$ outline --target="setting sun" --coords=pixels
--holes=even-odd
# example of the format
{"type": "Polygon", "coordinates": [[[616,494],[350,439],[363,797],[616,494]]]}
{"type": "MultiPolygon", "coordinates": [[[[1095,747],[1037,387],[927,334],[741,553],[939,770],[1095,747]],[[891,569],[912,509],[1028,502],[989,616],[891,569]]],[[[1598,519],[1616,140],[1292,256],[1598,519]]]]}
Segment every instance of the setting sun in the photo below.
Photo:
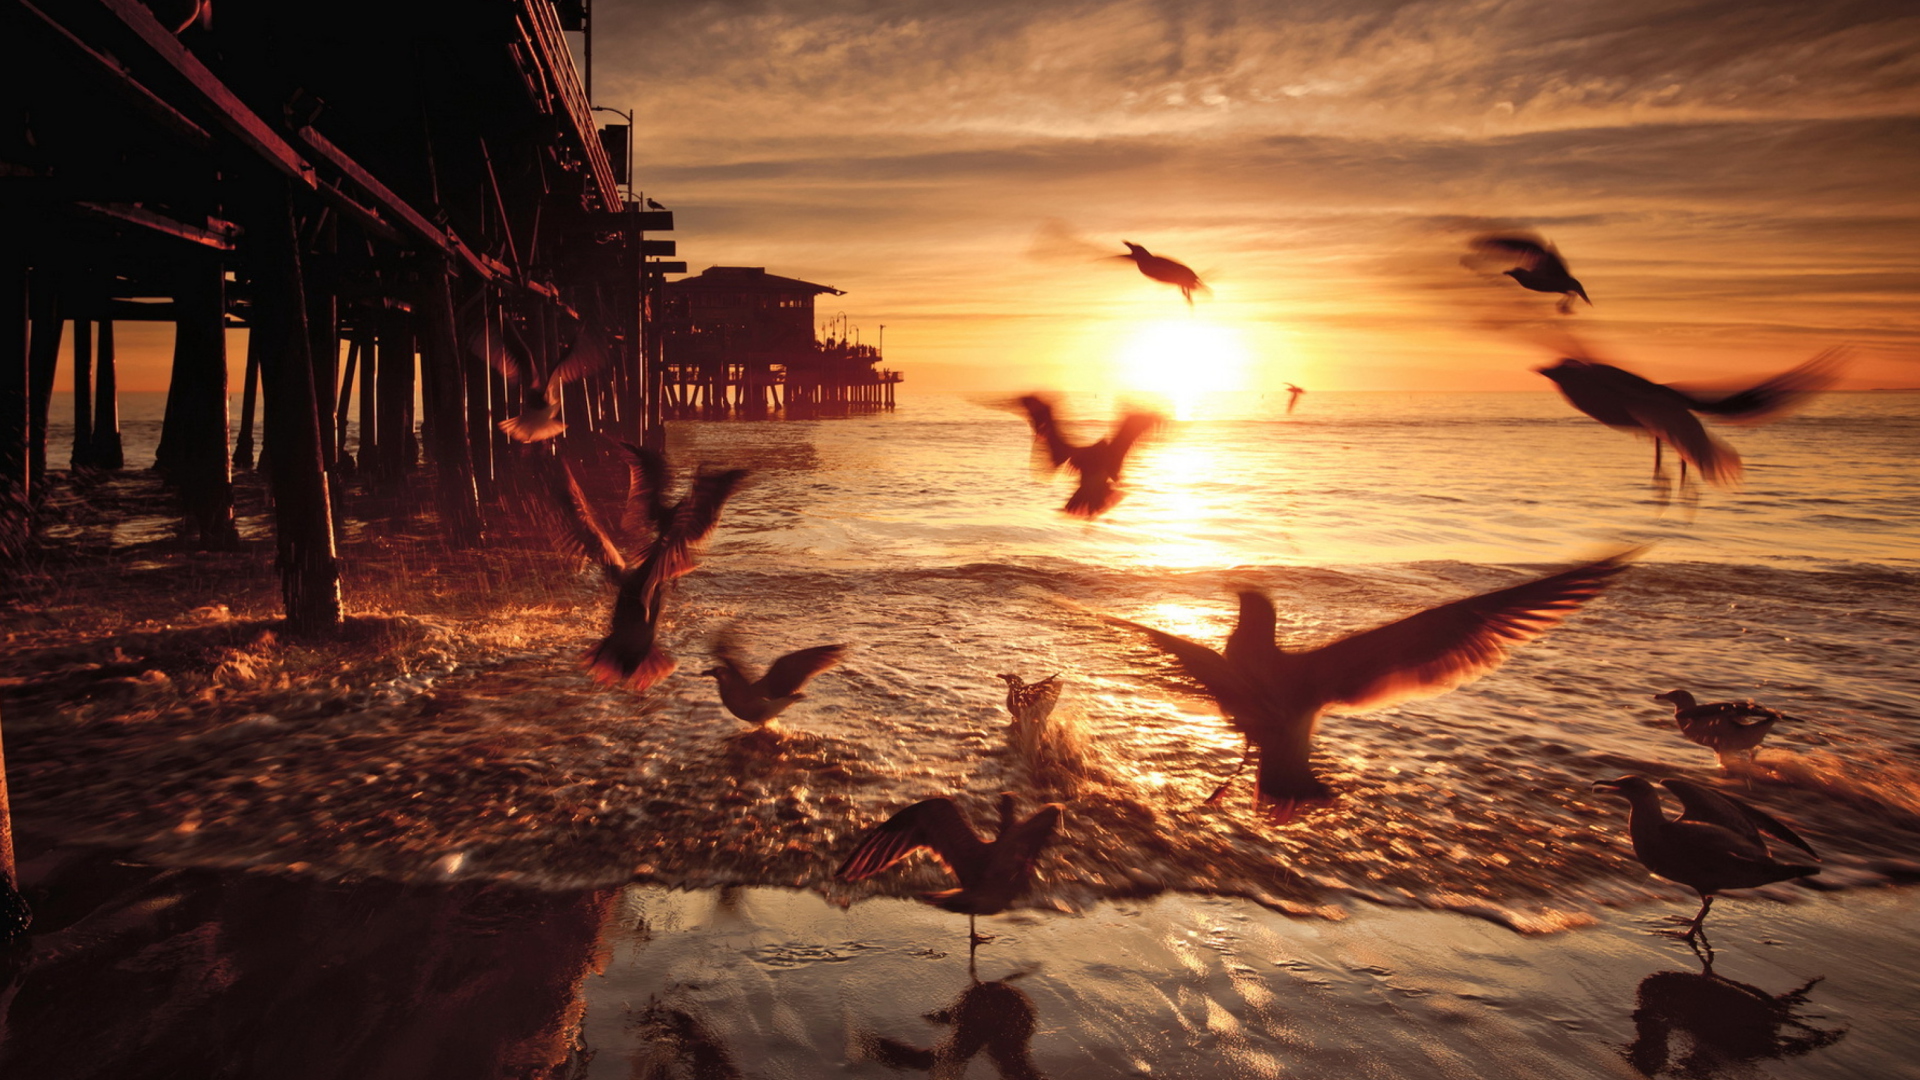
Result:
{"type": "Polygon", "coordinates": [[[1125,389],[1165,396],[1182,416],[1200,395],[1245,388],[1250,354],[1241,332],[1228,326],[1183,319],[1144,323],[1121,338],[1116,354],[1116,381],[1125,389]]]}

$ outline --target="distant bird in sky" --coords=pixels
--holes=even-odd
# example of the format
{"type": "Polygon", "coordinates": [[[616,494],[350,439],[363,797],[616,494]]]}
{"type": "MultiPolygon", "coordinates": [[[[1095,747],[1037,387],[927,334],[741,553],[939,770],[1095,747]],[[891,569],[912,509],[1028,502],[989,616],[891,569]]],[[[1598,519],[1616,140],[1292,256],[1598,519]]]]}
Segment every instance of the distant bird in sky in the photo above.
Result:
{"type": "MultiPolygon", "coordinates": [[[[692,567],[692,549],[705,540],[717,524],[722,507],[747,474],[743,469],[697,474],[689,492],[645,548],[637,564],[627,563],[617,576],[618,587],[607,636],[585,655],[585,664],[599,683],[624,684],[643,691],[671,674],[678,664],[657,645],[658,622],[669,583],[692,567]]],[[[598,534],[599,550],[617,550],[595,517],[583,514],[578,523],[585,532],[598,534]]]]}
{"type": "Polygon", "coordinates": [[[654,210],[666,210],[667,208],[649,196],[645,201],[647,208],[654,210]]]}
{"type": "Polygon", "coordinates": [[[840,662],[846,646],[842,644],[821,645],[789,653],[774,661],[763,676],[756,678],[738,658],[737,649],[731,639],[723,635],[714,643],[713,652],[718,664],[700,673],[716,679],[722,703],[732,715],[745,722],[765,726],[776,725],[778,716],[792,704],[807,697],[802,689],[814,676],[840,662]]]}
{"type": "Polygon", "coordinates": [[[1778,711],[1758,705],[1754,701],[1698,703],[1689,691],[1673,690],[1652,697],[1654,701],[1669,703],[1673,706],[1675,723],[1685,738],[1713,750],[1724,768],[1729,754],[1745,752],[1750,763],[1756,759],[1759,746],[1778,721],[1788,718],[1778,711]]]}
{"type": "Polygon", "coordinates": [[[998,831],[994,840],[982,839],[953,800],[939,796],[908,806],[871,831],[834,873],[837,880],[854,883],[889,869],[917,851],[928,851],[959,881],[959,888],[922,895],[924,900],[946,910],[969,914],[970,942],[976,945],[988,939],[977,934],[976,916],[1003,912],[1024,894],[1031,885],[1033,867],[1040,854],[1055,835],[1065,810],[1060,804],[1047,804],[1025,820],[1015,819],[1015,796],[1009,791],[998,798],[998,831]]]}
{"type": "MultiPolygon", "coordinates": [[[[1188,675],[1198,681],[1248,743],[1240,767],[1259,749],[1258,795],[1276,803],[1283,819],[1301,802],[1330,800],[1333,792],[1311,771],[1311,740],[1320,715],[1331,708],[1358,710],[1378,707],[1405,697],[1438,693],[1466,683],[1503,663],[1510,647],[1540,636],[1598,594],[1611,578],[1622,571],[1636,552],[1628,551],[1531,581],[1445,604],[1310,650],[1287,652],[1276,641],[1277,615],[1271,599],[1255,589],[1239,592],[1239,621],[1221,651],[1124,619],[1107,616],[1107,622],[1144,633],[1152,644],[1174,657],[1188,675]]],[[[1208,799],[1217,799],[1231,782],[1232,775],[1208,799]]]]}
{"type": "Polygon", "coordinates": [[[1287,414],[1293,413],[1301,396],[1308,392],[1303,388],[1290,382],[1284,384],[1288,393],[1287,414]]]}
{"type": "Polygon", "coordinates": [[[1644,777],[1629,775],[1594,784],[1595,790],[1618,795],[1630,803],[1629,829],[1636,858],[1653,874],[1694,888],[1703,902],[1690,924],[1687,939],[1699,935],[1715,894],[1726,889],[1748,888],[1819,873],[1819,867],[1778,861],[1771,856],[1763,832],[1795,846],[1817,858],[1811,846],[1783,822],[1738,799],[1686,780],[1668,779],[1662,783],[1682,801],[1682,817],[1670,820],[1665,816],[1658,791],[1644,777]]]}
{"type": "Polygon", "coordinates": [[[500,422],[497,427],[516,441],[527,443],[548,439],[566,430],[566,424],[558,419],[563,385],[600,370],[608,360],[602,333],[591,324],[583,324],[566,356],[543,378],[510,323],[505,334],[488,334],[484,325],[468,333],[467,347],[520,386],[521,413],[500,422]]]}
{"type": "Polygon", "coordinates": [[[1191,268],[1175,260],[1153,254],[1143,247],[1128,241],[1122,242],[1129,249],[1127,254],[1113,257],[1133,261],[1141,273],[1150,279],[1172,285],[1178,288],[1191,308],[1193,302],[1192,295],[1196,290],[1208,292],[1208,288],[1191,268]]]}
{"type": "Polygon", "coordinates": [[[1592,305],[1580,282],[1572,277],[1557,250],[1549,243],[1538,237],[1521,235],[1484,235],[1474,239],[1471,243],[1479,258],[1515,264],[1502,272],[1524,288],[1533,291],[1563,294],[1556,308],[1562,314],[1571,314],[1574,296],[1592,305]]]}
{"type": "Polygon", "coordinates": [[[1563,358],[1554,364],[1534,369],[1553,381],[1567,401],[1583,413],[1611,427],[1643,433],[1655,439],[1655,480],[1662,483],[1661,447],[1670,443],[1682,460],[1680,481],[1685,485],[1687,464],[1692,464],[1709,483],[1728,488],[1739,481],[1742,471],[1741,458],[1733,448],[1711,435],[1694,414],[1701,413],[1737,423],[1754,423],[1773,418],[1836,381],[1845,356],[1842,349],[1831,349],[1790,370],[1741,391],[1717,394],[1684,391],[1672,385],[1654,383],[1619,367],[1578,358],[1563,358]]]}
{"type": "Polygon", "coordinates": [[[1035,449],[1051,471],[1067,464],[1080,474],[1080,481],[1064,508],[1071,515],[1090,519],[1104,513],[1120,500],[1119,482],[1128,454],[1138,439],[1166,423],[1162,415],[1146,412],[1132,412],[1124,415],[1111,437],[1078,448],[1067,442],[1058,429],[1052,400],[1035,393],[1018,398],[1016,403],[1025,410],[1035,439],[1035,449]]]}

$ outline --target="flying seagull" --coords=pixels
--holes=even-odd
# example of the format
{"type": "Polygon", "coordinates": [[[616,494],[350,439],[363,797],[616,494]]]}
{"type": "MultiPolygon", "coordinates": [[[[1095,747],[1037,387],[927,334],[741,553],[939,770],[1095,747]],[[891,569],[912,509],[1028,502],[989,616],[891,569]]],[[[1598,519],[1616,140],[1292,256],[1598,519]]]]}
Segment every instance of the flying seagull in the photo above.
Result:
{"type": "Polygon", "coordinates": [[[1083,446],[1073,446],[1060,434],[1052,400],[1037,394],[1028,394],[1015,402],[1025,410],[1034,436],[1036,456],[1051,471],[1067,464],[1080,474],[1080,482],[1063,509],[1071,515],[1090,519],[1104,513],[1120,500],[1119,480],[1128,454],[1136,442],[1165,423],[1163,415],[1147,412],[1132,412],[1123,416],[1111,437],[1083,446]]]}
{"type": "Polygon", "coordinates": [[[1655,482],[1662,482],[1661,446],[1671,444],[1681,459],[1681,481],[1684,486],[1689,463],[1710,483],[1729,488],[1739,481],[1743,469],[1737,451],[1707,432],[1695,412],[1739,423],[1754,423],[1773,418],[1836,381],[1845,356],[1843,349],[1835,348],[1822,353],[1796,367],[1743,390],[1717,395],[1684,391],[1672,385],[1654,383],[1620,367],[1569,357],[1535,370],[1553,381],[1567,401],[1580,411],[1609,427],[1643,433],[1655,439],[1655,482]]]}
{"type": "Polygon", "coordinates": [[[1177,287],[1191,308],[1193,304],[1192,294],[1196,291],[1210,291],[1191,268],[1173,259],[1155,255],[1142,246],[1126,241],[1122,242],[1128,249],[1127,253],[1113,258],[1133,261],[1142,274],[1151,279],[1177,287]]]}
{"type": "Polygon", "coordinates": [[[678,501],[668,502],[669,465],[663,454],[631,443],[620,442],[629,467],[629,486],[622,526],[629,538],[652,534],[654,545],[663,548],[659,571],[665,581],[682,576],[693,568],[692,548],[705,540],[713,529],[721,506],[747,475],[747,469],[716,471],[698,469],[686,493],[678,501]]]}
{"type": "Polygon", "coordinates": [[[1556,308],[1562,314],[1571,314],[1574,296],[1592,305],[1580,282],[1572,277],[1557,250],[1549,243],[1538,237],[1517,235],[1484,235],[1474,239],[1471,244],[1480,257],[1514,265],[1502,272],[1524,288],[1533,291],[1563,294],[1556,308]]]}
{"type": "Polygon", "coordinates": [[[1289,415],[1293,413],[1301,396],[1307,392],[1304,388],[1289,382],[1284,384],[1288,394],[1287,411],[1289,415]]]}
{"type": "Polygon", "coordinates": [[[1629,828],[1636,857],[1652,874],[1695,888],[1703,903],[1689,925],[1688,940],[1700,934],[1715,894],[1726,889],[1747,888],[1820,873],[1816,866],[1774,860],[1761,833],[1767,833],[1818,858],[1811,846],[1783,822],[1734,797],[1685,780],[1669,779],[1662,782],[1684,806],[1680,819],[1665,817],[1658,791],[1644,777],[1629,775],[1594,784],[1595,790],[1618,795],[1630,803],[1629,828]]]}
{"type": "Polygon", "coordinates": [[[842,882],[857,882],[884,871],[919,851],[927,851],[960,882],[957,888],[923,895],[923,899],[946,910],[969,914],[970,942],[976,945],[988,939],[977,934],[976,916],[1002,913],[1030,887],[1034,862],[1055,834],[1065,810],[1060,804],[1047,804],[1022,822],[1015,819],[1015,795],[1002,792],[998,806],[999,827],[995,839],[987,840],[978,835],[952,798],[936,797],[910,805],[870,831],[833,875],[842,882]]]}
{"type": "Polygon", "coordinates": [[[802,689],[812,677],[840,662],[846,646],[842,644],[821,645],[788,653],[775,661],[758,679],[739,661],[736,648],[729,638],[723,636],[712,646],[717,665],[700,673],[715,678],[723,705],[739,720],[765,727],[775,725],[778,717],[785,709],[806,696],[802,689]]]}
{"type": "MultiPolygon", "coordinates": [[[[1628,551],[1514,586],[1451,602],[1310,650],[1290,652],[1276,642],[1276,609],[1266,594],[1250,589],[1239,593],[1239,621],[1221,651],[1124,619],[1106,617],[1108,622],[1144,633],[1154,645],[1174,657],[1189,676],[1198,681],[1248,743],[1240,767],[1259,749],[1258,795],[1277,803],[1285,819],[1301,801],[1329,801],[1333,792],[1311,772],[1311,739],[1321,713],[1336,708],[1353,711],[1377,707],[1405,697],[1439,693],[1470,681],[1502,663],[1511,647],[1541,635],[1599,593],[1610,578],[1624,570],[1635,551],[1628,551]]],[[[1232,775],[1208,800],[1218,799],[1232,775]]]]}
{"type": "Polygon", "coordinates": [[[500,422],[497,427],[515,441],[529,443],[548,439],[566,430],[566,424],[558,419],[563,386],[603,368],[608,358],[602,333],[591,324],[583,324],[568,354],[543,379],[515,329],[508,322],[506,335],[486,333],[484,326],[471,331],[467,339],[468,348],[521,387],[521,412],[500,422]]]}
{"type": "Polygon", "coordinates": [[[1789,718],[1778,711],[1758,705],[1755,701],[1697,703],[1690,691],[1673,690],[1652,697],[1654,701],[1669,703],[1673,706],[1675,723],[1685,738],[1713,750],[1724,768],[1728,754],[1745,752],[1751,764],[1757,757],[1758,747],[1778,721],[1789,718]]]}

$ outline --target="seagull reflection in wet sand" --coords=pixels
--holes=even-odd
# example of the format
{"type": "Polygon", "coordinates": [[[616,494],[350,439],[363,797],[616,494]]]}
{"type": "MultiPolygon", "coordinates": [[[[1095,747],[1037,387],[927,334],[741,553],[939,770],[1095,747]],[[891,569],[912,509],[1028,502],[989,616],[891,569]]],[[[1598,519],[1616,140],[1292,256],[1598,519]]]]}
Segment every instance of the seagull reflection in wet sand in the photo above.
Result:
{"type": "Polygon", "coordinates": [[[999,795],[997,835],[993,840],[982,839],[953,800],[939,796],[908,806],[871,831],[833,874],[836,880],[856,883],[886,870],[919,851],[927,851],[959,881],[959,888],[924,894],[923,899],[946,910],[968,914],[971,946],[992,940],[977,933],[976,916],[1001,913],[1019,899],[1032,884],[1034,864],[1057,830],[1065,810],[1060,804],[1047,804],[1022,822],[1015,819],[1015,796],[1010,791],[999,795]]]}
{"type": "Polygon", "coordinates": [[[1654,480],[1664,492],[1666,482],[1662,466],[1662,446],[1671,445],[1681,460],[1680,483],[1685,488],[1689,463],[1710,483],[1725,488],[1738,484],[1743,467],[1737,451],[1708,432],[1694,413],[1708,414],[1734,423],[1754,423],[1774,418],[1836,382],[1844,357],[1843,349],[1832,349],[1795,368],[1740,391],[1719,394],[1685,391],[1672,385],[1655,383],[1616,366],[1571,357],[1534,370],[1553,381],[1567,401],[1580,411],[1609,427],[1646,434],[1655,441],[1654,480]]]}
{"type": "Polygon", "coordinates": [[[1563,294],[1556,308],[1562,314],[1571,314],[1573,298],[1577,297],[1591,306],[1591,302],[1579,281],[1572,277],[1564,261],[1552,244],[1537,236],[1523,235],[1488,235],[1474,238],[1472,244],[1476,254],[1463,261],[1494,261],[1511,267],[1500,272],[1527,290],[1563,294]]]}
{"type": "Polygon", "coordinates": [[[845,644],[828,644],[790,652],[774,661],[763,676],[755,678],[739,659],[737,645],[728,634],[715,639],[712,651],[718,664],[700,673],[715,679],[723,706],[736,718],[764,729],[776,726],[778,716],[794,703],[807,697],[802,689],[814,676],[839,663],[846,648],[845,644]]]}
{"type": "Polygon", "coordinates": [[[1723,1074],[1746,1075],[1754,1062],[1798,1056],[1839,1042],[1848,1029],[1819,1029],[1796,1015],[1821,977],[1814,978],[1778,996],[1714,973],[1711,958],[1702,957],[1702,972],[1664,971],[1650,974],[1639,983],[1633,1019],[1636,1037],[1623,1053],[1630,1065],[1649,1077],[1668,1072],[1685,1077],[1710,1077],[1723,1074]],[[1689,1044],[1684,1054],[1675,1061],[1671,1043],[1676,1034],[1684,1036],[1689,1044]]]}
{"type": "Polygon", "coordinates": [[[1724,769],[1730,754],[1746,753],[1750,766],[1756,762],[1758,749],[1766,736],[1780,720],[1790,719],[1778,711],[1761,706],[1754,701],[1697,703],[1690,691],[1673,690],[1652,697],[1653,701],[1669,703],[1673,706],[1675,724],[1686,739],[1713,750],[1724,769]]]}
{"type": "Polygon", "coordinates": [[[1011,983],[1029,973],[1020,971],[1003,979],[982,983],[969,963],[969,987],[948,1007],[925,1015],[930,1023],[953,1025],[953,1032],[928,1050],[871,1032],[855,1032],[854,1044],[864,1057],[890,1068],[924,1070],[937,1077],[957,1077],[966,1075],[970,1062],[984,1050],[1003,1080],[1041,1080],[1042,1075],[1032,1061],[1031,1041],[1037,1027],[1037,1011],[1030,998],[1011,983]]]}
{"type": "Polygon", "coordinates": [[[1311,741],[1319,716],[1330,708],[1372,709],[1409,696],[1438,693],[1459,686],[1500,665],[1511,647],[1541,635],[1599,593],[1610,578],[1624,570],[1635,551],[1628,551],[1522,584],[1455,601],[1302,653],[1285,651],[1276,641],[1277,617],[1273,603],[1263,592],[1248,590],[1239,593],[1239,619],[1222,652],[1125,619],[1106,617],[1108,622],[1143,633],[1157,647],[1173,656],[1189,676],[1200,683],[1247,742],[1240,766],[1207,799],[1217,800],[1258,747],[1257,797],[1273,802],[1280,821],[1288,821],[1299,803],[1331,800],[1332,792],[1310,769],[1311,741]]]}
{"type": "Polygon", "coordinates": [[[1198,291],[1210,291],[1193,270],[1184,264],[1172,259],[1155,255],[1142,246],[1128,241],[1123,241],[1129,252],[1113,258],[1133,261],[1142,274],[1150,279],[1177,287],[1191,308],[1193,304],[1193,292],[1198,291]]]}
{"type": "Polygon", "coordinates": [[[1083,446],[1072,446],[1060,433],[1052,400],[1036,393],[1022,396],[1012,403],[1025,411],[1033,433],[1037,461],[1050,471],[1069,464],[1079,475],[1081,480],[1063,509],[1070,515],[1091,519],[1110,509],[1123,497],[1118,485],[1128,454],[1139,439],[1163,426],[1166,417],[1150,412],[1130,412],[1123,416],[1111,437],[1083,446]]]}
{"type": "Polygon", "coordinates": [[[1811,846],[1783,822],[1742,801],[1702,785],[1674,778],[1662,782],[1683,803],[1682,817],[1669,820],[1665,815],[1657,789],[1644,777],[1629,775],[1593,784],[1595,790],[1618,795],[1630,803],[1629,829],[1636,858],[1654,875],[1694,888],[1703,901],[1684,937],[1703,936],[1703,923],[1718,891],[1751,887],[1818,874],[1819,867],[1774,860],[1762,832],[1789,843],[1818,858],[1811,846]]]}

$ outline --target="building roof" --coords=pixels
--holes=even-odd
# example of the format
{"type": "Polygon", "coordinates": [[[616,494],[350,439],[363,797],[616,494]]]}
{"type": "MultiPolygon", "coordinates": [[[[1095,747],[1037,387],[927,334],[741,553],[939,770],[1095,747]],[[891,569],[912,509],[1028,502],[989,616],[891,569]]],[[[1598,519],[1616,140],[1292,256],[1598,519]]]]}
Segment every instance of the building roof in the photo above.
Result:
{"type": "Polygon", "coordinates": [[[766,273],[765,267],[710,266],[700,274],[670,283],[671,288],[716,289],[794,293],[843,295],[843,291],[833,287],[766,273]]]}

